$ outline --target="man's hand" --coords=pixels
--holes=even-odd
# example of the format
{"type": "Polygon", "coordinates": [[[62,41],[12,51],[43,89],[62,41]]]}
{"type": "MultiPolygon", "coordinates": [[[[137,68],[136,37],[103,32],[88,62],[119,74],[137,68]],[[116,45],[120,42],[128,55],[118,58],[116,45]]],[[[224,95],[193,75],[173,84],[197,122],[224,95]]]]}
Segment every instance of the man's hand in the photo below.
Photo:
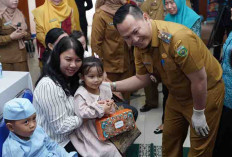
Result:
{"type": "Polygon", "coordinates": [[[209,131],[209,128],[207,124],[204,112],[205,109],[201,110],[195,110],[193,107],[193,114],[191,120],[192,118],[192,125],[195,130],[198,136],[199,135],[204,136],[208,135],[209,131]]]}

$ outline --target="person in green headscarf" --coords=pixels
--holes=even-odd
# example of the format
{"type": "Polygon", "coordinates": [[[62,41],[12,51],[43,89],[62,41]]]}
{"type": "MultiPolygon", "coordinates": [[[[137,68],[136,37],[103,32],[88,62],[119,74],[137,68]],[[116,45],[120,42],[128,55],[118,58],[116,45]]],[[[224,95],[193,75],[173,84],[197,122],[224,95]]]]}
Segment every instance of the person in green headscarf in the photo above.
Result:
{"type": "Polygon", "coordinates": [[[199,15],[186,5],[186,0],[163,0],[165,7],[166,8],[168,13],[165,17],[165,21],[169,21],[177,23],[184,25],[189,28],[194,32],[200,37],[201,33],[201,19],[199,15]]]}

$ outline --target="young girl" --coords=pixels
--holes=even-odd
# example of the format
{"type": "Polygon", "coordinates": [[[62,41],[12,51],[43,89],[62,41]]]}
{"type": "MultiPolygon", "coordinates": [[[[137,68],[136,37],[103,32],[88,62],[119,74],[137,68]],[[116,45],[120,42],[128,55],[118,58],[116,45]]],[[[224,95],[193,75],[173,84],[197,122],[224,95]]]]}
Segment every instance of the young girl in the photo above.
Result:
{"type": "Polygon", "coordinates": [[[93,57],[88,57],[84,58],[81,73],[82,74],[81,78],[83,82],[83,86],[79,87],[74,96],[75,101],[76,105],[74,106],[76,114],[81,117],[85,119],[85,121],[79,129],[76,129],[75,133],[70,136],[72,142],[74,146],[76,146],[77,151],[84,157],[119,157],[121,156],[114,144],[109,141],[99,141],[98,136],[95,126],[95,119],[100,118],[107,114],[114,112],[114,102],[111,100],[112,94],[111,88],[109,84],[103,82],[104,77],[103,76],[103,65],[101,61],[97,58],[93,57]]]}

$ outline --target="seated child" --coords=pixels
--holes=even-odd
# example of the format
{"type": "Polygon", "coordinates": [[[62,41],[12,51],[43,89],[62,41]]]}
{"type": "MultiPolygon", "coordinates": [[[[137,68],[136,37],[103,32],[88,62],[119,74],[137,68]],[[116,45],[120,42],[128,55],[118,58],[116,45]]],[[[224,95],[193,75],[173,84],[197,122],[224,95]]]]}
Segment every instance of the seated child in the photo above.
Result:
{"type": "Polygon", "coordinates": [[[111,88],[109,84],[102,81],[104,80],[103,74],[104,72],[102,62],[98,58],[92,57],[84,58],[82,66],[81,73],[82,74],[81,78],[83,82],[83,86],[80,86],[77,90],[74,96],[75,104],[74,109],[75,107],[75,112],[80,118],[86,119],[82,126],[76,129],[75,133],[70,136],[71,141],[79,153],[84,157],[121,157],[121,155],[115,146],[108,140],[104,141],[100,141],[95,127],[95,119],[100,118],[107,114],[114,112],[114,102],[111,100],[112,96],[111,88]]]}
{"type": "MultiPolygon", "coordinates": [[[[136,120],[138,116],[138,112],[136,108],[130,105],[126,102],[124,101],[121,93],[119,92],[113,92],[114,97],[116,101],[116,105],[119,106],[123,106],[125,108],[131,109],[133,113],[135,121],[136,121],[136,120]],[[119,100],[120,99],[122,100],[119,100]]],[[[86,42],[85,37],[83,33],[84,32],[79,31],[75,31],[75,29],[70,36],[70,37],[74,37],[73,38],[80,41],[83,47],[86,47],[86,42]]],[[[84,58],[92,56],[92,55],[98,58],[99,58],[97,54],[95,53],[92,54],[90,47],[87,52],[86,50],[84,53],[84,58]]],[[[105,78],[104,76],[104,81],[108,82],[112,82],[107,78],[106,74],[107,76],[106,72],[104,72],[105,78]]]]}
{"type": "Polygon", "coordinates": [[[78,156],[76,152],[67,153],[65,149],[57,144],[57,143],[51,140],[41,127],[36,125],[36,111],[34,107],[28,99],[22,98],[16,98],[11,100],[4,105],[3,113],[3,117],[5,121],[7,127],[10,131],[9,135],[3,145],[3,157],[73,157],[78,156]]]}

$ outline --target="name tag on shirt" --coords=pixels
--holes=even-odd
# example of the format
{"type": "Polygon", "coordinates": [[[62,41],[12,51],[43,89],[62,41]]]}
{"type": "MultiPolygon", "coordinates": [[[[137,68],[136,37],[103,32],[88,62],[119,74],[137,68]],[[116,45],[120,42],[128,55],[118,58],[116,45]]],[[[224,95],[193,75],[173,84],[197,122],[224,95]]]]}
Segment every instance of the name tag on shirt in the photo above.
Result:
{"type": "Polygon", "coordinates": [[[51,23],[58,20],[56,19],[52,19],[48,22],[51,23]]]}
{"type": "Polygon", "coordinates": [[[7,22],[6,23],[5,21],[4,26],[7,26],[11,24],[13,22],[9,21],[7,22]]]}
{"type": "Polygon", "coordinates": [[[143,62],[144,65],[151,65],[151,62],[143,62]]]}

